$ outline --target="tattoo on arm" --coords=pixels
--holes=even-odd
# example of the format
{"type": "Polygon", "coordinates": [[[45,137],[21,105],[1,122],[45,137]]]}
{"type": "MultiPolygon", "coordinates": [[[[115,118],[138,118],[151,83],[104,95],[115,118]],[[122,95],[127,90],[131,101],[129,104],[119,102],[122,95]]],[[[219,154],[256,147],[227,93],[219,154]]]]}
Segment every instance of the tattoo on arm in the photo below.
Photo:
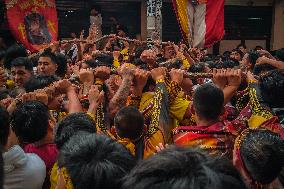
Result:
{"type": "Polygon", "coordinates": [[[121,85],[118,90],[114,96],[111,100],[110,103],[110,109],[114,110],[112,111],[117,111],[126,105],[127,99],[130,91],[131,79],[129,78],[124,78],[121,85]]]}

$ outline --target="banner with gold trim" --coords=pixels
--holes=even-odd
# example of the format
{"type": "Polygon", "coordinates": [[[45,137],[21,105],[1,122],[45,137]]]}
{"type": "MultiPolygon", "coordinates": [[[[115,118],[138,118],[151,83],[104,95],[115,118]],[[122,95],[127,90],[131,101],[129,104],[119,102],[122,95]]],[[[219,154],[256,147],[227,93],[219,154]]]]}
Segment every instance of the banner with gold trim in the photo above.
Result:
{"type": "Polygon", "coordinates": [[[26,48],[32,52],[36,52],[41,49],[45,47],[49,44],[57,40],[58,30],[58,24],[56,8],[55,0],[5,0],[6,7],[7,11],[7,16],[9,27],[16,40],[22,43],[26,48]]]}

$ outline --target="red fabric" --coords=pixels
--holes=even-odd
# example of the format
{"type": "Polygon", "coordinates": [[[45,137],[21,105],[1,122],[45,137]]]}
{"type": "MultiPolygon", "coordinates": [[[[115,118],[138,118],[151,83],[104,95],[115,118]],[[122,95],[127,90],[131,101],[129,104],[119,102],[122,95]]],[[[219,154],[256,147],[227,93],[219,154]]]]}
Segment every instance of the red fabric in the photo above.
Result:
{"type": "Polygon", "coordinates": [[[43,1],[45,0],[16,0],[18,1],[10,0],[5,0],[7,11],[7,16],[9,27],[12,33],[17,40],[23,44],[28,49],[32,52],[36,52],[41,49],[45,47],[49,44],[57,40],[58,30],[58,25],[57,14],[55,4],[55,0],[43,1]]]}
{"type": "Polygon", "coordinates": [[[36,146],[32,144],[29,144],[24,147],[24,151],[27,153],[33,153],[38,155],[44,162],[46,166],[46,178],[44,182],[43,189],[49,189],[50,187],[50,173],[53,166],[56,161],[58,153],[58,152],[57,148],[55,144],[47,144],[40,146],[36,146]]]}
{"type": "Polygon", "coordinates": [[[203,45],[207,48],[209,48],[219,41],[223,38],[225,32],[224,31],[224,0],[207,0],[206,7],[206,14],[205,18],[206,26],[205,45],[203,45]]]}

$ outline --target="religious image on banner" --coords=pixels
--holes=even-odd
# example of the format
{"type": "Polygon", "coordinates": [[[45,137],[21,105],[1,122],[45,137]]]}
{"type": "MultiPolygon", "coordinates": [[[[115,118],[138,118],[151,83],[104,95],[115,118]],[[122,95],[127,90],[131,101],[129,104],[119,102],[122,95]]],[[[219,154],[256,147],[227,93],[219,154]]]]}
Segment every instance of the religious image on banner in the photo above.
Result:
{"type": "Polygon", "coordinates": [[[50,43],[52,38],[51,39],[51,34],[49,33],[45,18],[44,16],[38,13],[34,13],[27,15],[24,19],[25,26],[26,30],[26,33],[28,41],[32,44],[39,45],[43,44],[50,43]]]}
{"type": "Polygon", "coordinates": [[[41,49],[46,47],[49,44],[57,40],[58,30],[58,24],[56,8],[55,4],[55,0],[5,0],[7,11],[7,15],[9,27],[12,33],[17,40],[23,44],[26,48],[32,52],[36,52],[41,49]]]}

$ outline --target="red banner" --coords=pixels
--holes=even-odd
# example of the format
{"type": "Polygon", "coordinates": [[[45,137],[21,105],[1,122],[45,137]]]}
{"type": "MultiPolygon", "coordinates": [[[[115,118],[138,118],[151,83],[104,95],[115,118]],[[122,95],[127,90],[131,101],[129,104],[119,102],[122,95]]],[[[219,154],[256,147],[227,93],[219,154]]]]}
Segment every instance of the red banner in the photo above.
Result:
{"type": "Polygon", "coordinates": [[[28,49],[32,52],[35,52],[45,47],[49,44],[57,40],[58,30],[58,24],[55,0],[5,0],[7,11],[7,16],[10,29],[16,39],[23,44],[28,49]]]}

